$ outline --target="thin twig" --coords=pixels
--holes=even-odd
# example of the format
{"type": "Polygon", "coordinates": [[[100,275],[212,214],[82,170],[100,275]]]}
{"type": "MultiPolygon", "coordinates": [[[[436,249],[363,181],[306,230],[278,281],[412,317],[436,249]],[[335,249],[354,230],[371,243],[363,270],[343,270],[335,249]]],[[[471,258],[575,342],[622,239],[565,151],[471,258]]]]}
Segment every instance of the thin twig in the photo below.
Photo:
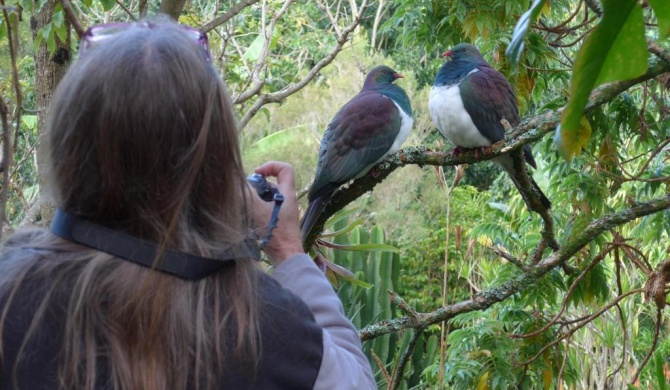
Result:
{"type": "Polygon", "coordinates": [[[534,337],[546,331],[558,321],[567,307],[569,299],[572,294],[581,281],[599,262],[603,260],[605,256],[611,252],[616,247],[612,246],[594,258],[591,262],[572,283],[565,295],[558,313],[540,329],[529,333],[517,335],[517,334],[508,335],[512,338],[527,338],[534,337]]]}
{"type": "Polygon", "coordinates": [[[488,249],[492,251],[499,256],[505,259],[517,267],[522,271],[524,272],[528,272],[532,269],[530,267],[514,257],[512,255],[492,246],[489,246],[488,249]]]}
{"type": "MultiPolygon", "coordinates": [[[[0,0],[0,6],[3,7],[2,12],[6,23],[8,43],[10,54],[12,77],[12,83],[16,99],[16,114],[13,120],[16,123],[13,136],[14,142],[12,142],[12,136],[11,132],[5,137],[4,141],[8,143],[8,145],[12,145],[12,152],[16,151],[17,147],[18,134],[20,127],[22,113],[21,108],[23,105],[23,96],[18,73],[17,59],[18,45],[19,47],[18,30],[16,24],[12,22],[5,6],[5,0],[0,0]]],[[[4,164],[3,168],[8,171],[12,155],[4,154],[3,159],[9,159],[7,163],[4,164]]]]}
{"type": "Polygon", "coordinates": [[[84,35],[85,31],[81,24],[79,19],[76,15],[69,1],[70,0],[60,0],[62,8],[63,9],[68,20],[74,29],[80,39],[84,35]]]}
{"type": "Polygon", "coordinates": [[[420,316],[401,296],[394,291],[388,290],[388,293],[390,297],[391,302],[397,306],[401,311],[412,318],[416,323],[420,323],[420,316]]]}
{"type": "Polygon", "coordinates": [[[119,0],[115,0],[118,6],[120,6],[126,13],[130,19],[134,21],[137,20],[136,18],[128,8],[119,0]]]}
{"type": "Polygon", "coordinates": [[[371,350],[370,353],[372,358],[380,369],[384,377],[387,384],[391,384],[391,377],[388,372],[384,364],[379,357],[374,351],[375,350],[371,350]]]}
{"type": "Polygon", "coordinates": [[[399,360],[394,368],[392,375],[392,379],[389,386],[389,390],[397,390],[401,383],[402,379],[404,375],[405,368],[409,360],[412,356],[416,347],[416,345],[423,333],[423,329],[417,329],[413,334],[411,339],[407,348],[400,357],[399,360]]]}
{"type": "Polygon", "coordinates": [[[2,240],[4,222],[7,220],[6,206],[7,202],[9,185],[9,168],[11,164],[12,156],[11,139],[11,132],[8,117],[8,108],[1,96],[0,99],[0,119],[2,123],[2,146],[3,154],[1,163],[3,184],[0,190],[0,240],[2,240]]]}
{"type": "Polygon", "coordinates": [[[546,350],[559,343],[576,332],[577,331],[594,320],[617,304],[623,299],[631,295],[638,293],[643,292],[643,289],[636,289],[628,292],[628,293],[618,296],[611,302],[593,314],[588,316],[582,321],[571,329],[565,334],[552,341],[544,346],[531,358],[525,361],[518,363],[518,366],[528,365],[543,355],[546,350]]]}
{"type": "Polygon", "coordinates": [[[657,313],[655,326],[653,339],[652,344],[648,352],[636,371],[632,379],[629,383],[631,384],[635,383],[641,372],[646,365],[650,358],[656,348],[658,342],[662,320],[662,308],[658,307],[657,309],[657,313]]]}
{"type": "MultiPolygon", "coordinates": [[[[262,33],[264,37],[263,46],[251,72],[249,79],[253,81],[253,85],[238,95],[232,98],[234,104],[242,104],[260,92],[265,83],[265,77],[260,77],[261,72],[268,67],[267,59],[270,53],[270,48],[273,36],[278,22],[292,4],[293,0],[285,0],[282,6],[272,17],[269,24],[266,25],[264,16],[261,22],[263,24],[262,29],[262,33]]],[[[266,9],[266,4],[264,1],[263,8],[263,15],[265,15],[266,9]]]]}
{"type": "MultiPolygon", "coordinates": [[[[621,370],[625,363],[626,353],[626,345],[628,341],[628,337],[626,323],[623,311],[620,305],[618,304],[614,307],[616,307],[622,329],[623,336],[622,343],[622,347],[621,360],[618,365],[616,369],[609,374],[607,380],[609,380],[612,378],[621,370]]],[[[617,290],[619,295],[623,295],[623,287],[621,281],[621,265],[620,252],[618,247],[614,253],[614,260],[615,264],[616,276],[617,290]]]]}
{"type": "Polygon", "coordinates": [[[202,27],[203,32],[208,32],[221,25],[225,23],[233,17],[240,13],[244,9],[254,4],[259,2],[261,0],[244,0],[239,3],[233,6],[224,14],[216,18],[208,23],[202,27]]]}

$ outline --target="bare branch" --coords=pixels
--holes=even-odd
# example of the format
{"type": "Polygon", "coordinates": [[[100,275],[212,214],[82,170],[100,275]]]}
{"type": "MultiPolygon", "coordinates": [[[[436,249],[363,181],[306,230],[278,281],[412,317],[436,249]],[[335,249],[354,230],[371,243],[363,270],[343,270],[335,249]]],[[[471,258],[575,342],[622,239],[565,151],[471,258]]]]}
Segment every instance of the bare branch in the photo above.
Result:
{"type": "MultiPolygon", "coordinates": [[[[16,124],[14,133],[12,151],[16,150],[17,146],[16,141],[18,138],[18,132],[20,127],[23,102],[23,96],[18,73],[17,59],[19,43],[18,29],[16,23],[12,23],[4,0],[0,0],[0,4],[3,8],[2,11],[7,27],[7,34],[11,65],[12,79],[12,83],[16,99],[16,114],[14,121],[16,124]]],[[[11,140],[12,138],[10,133],[4,140],[10,144],[12,144],[11,140]]],[[[3,161],[3,168],[9,169],[9,159],[6,164],[3,161]]],[[[7,159],[11,157],[7,154],[5,154],[2,159],[7,159]]]]}
{"type": "Polygon", "coordinates": [[[487,248],[492,251],[499,256],[505,259],[517,267],[524,272],[528,272],[531,268],[530,267],[514,257],[508,253],[501,250],[492,246],[491,246],[487,248]]]}
{"type": "Polygon", "coordinates": [[[239,122],[239,128],[242,129],[248,124],[251,119],[265,104],[272,103],[278,103],[282,101],[287,97],[303,88],[326,66],[332,62],[348,40],[350,35],[360,23],[363,15],[368,5],[367,0],[364,0],[360,6],[357,14],[349,26],[342,30],[342,34],[337,39],[337,44],[328,55],[319,61],[299,82],[291,84],[282,90],[272,93],[260,95],[253,105],[248,109],[239,122]]]}
{"type": "MultiPolygon", "coordinates": [[[[2,237],[4,222],[8,220],[6,207],[10,185],[10,167],[12,163],[15,146],[12,140],[12,130],[9,123],[9,110],[5,102],[3,97],[0,97],[0,120],[2,124],[2,155],[0,163],[0,169],[2,173],[2,188],[0,191],[0,240],[2,237]]],[[[22,92],[18,76],[18,71],[16,58],[18,49],[18,29],[15,29],[17,23],[12,23],[7,9],[4,0],[0,0],[0,6],[2,6],[2,11],[3,17],[6,23],[8,42],[11,60],[13,85],[16,97],[16,126],[15,133],[17,133],[20,125],[22,101],[22,92]]]]}
{"type": "Polygon", "coordinates": [[[251,72],[250,80],[253,80],[253,86],[232,99],[234,104],[241,104],[260,92],[265,83],[265,78],[261,78],[260,75],[261,71],[267,66],[267,58],[270,53],[270,48],[273,36],[277,23],[287,10],[293,0],[285,0],[283,5],[275,14],[267,26],[265,22],[266,8],[266,3],[263,4],[263,22],[262,33],[264,37],[264,42],[259,56],[251,72]]]}
{"type": "Polygon", "coordinates": [[[130,19],[134,21],[137,20],[135,16],[132,13],[120,0],[116,0],[117,5],[121,7],[126,13],[130,19]]]}
{"type": "Polygon", "coordinates": [[[419,323],[420,319],[418,314],[401,296],[394,292],[389,290],[388,292],[392,303],[399,307],[401,311],[410,317],[416,322],[419,323]]]}
{"type": "MultiPolygon", "coordinates": [[[[8,108],[1,96],[0,99],[0,118],[2,125],[2,161],[0,161],[0,167],[2,170],[2,187],[0,190],[0,240],[2,237],[4,223],[7,219],[6,207],[8,195],[9,183],[9,168],[11,164],[12,157],[11,138],[11,131],[8,119],[8,108]]],[[[3,14],[7,11],[3,10],[3,14]]]]}
{"type": "Polygon", "coordinates": [[[184,7],[186,0],[162,0],[159,8],[158,12],[166,14],[173,18],[174,20],[178,20],[184,7]]]}
{"type": "Polygon", "coordinates": [[[61,5],[64,11],[67,18],[76,32],[78,37],[81,38],[85,31],[82,26],[79,19],[76,15],[70,4],[69,0],[61,0],[61,5]]]}
{"type": "Polygon", "coordinates": [[[384,0],[379,0],[377,9],[373,23],[373,26],[371,36],[371,41],[370,45],[372,51],[376,50],[376,43],[377,45],[376,39],[380,23],[381,23],[381,19],[386,10],[387,5],[384,0]]]}
{"type": "Polygon", "coordinates": [[[325,5],[322,1],[317,1],[318,6],[326,13],[337,36],[341,36],[342,34],[340,29],[338,25],[339,15],[334,15],[331,11],[329,6],[326,1],[325,5]]]}
{"type": "Polygon", "coordinates": [[[409,360],[412,356],[416,347],[418,341],[423,334],[422,329],[417,329],[413,334],[411,339],[407,348],[400,357],[393,371],[392,379],[388,387],[389,390],[396,390],[400,386],[404,373],[405,368],[409,360]]]}
{"type": "Polygon", "coordinates": [[[652,344],[648,352],[643,360],[638,367],[629,384],[635,383],[641,372],[646,365],[657,346],[659,337],[662,320],[662,314],[663,312],[660,306],[657,310],[657,314],[656,319],[653,339],[652,344]]]}
{"type": "Polygon", "coordinates": [[[648,43],[649,51],[651,52],[663,60],[669,63],[670,63],[670,50],[665,49],[658,44],[654,42],[650,42],[648,43]]]}
{"type": "Polygon", "coordinates": [[[640,289],[634,289],[622,295],[617,296],[614,300],[596,312],[583,318],[578,324],[573,327],[566,333],[555,339],[541,348],[533,357],[525,361],[518,363],[518,366],[528,365],[543,355],[544,352],[553,346],[572,336],[575,332],[600,316],[613,307],[617,306],[621,300],[632,295],[639,293],[643,290],[640,289]]]}
{"type": "Polygon", "coordinates": [[[146,17],[147,13],[148,4],[147,0],[139,0],[139,17],[141,18],[146,17]]]}
{"type": "Polygon", "coordinates": [[[244,0],[230,8],[226,13],[216,18],[208,23],[202,27],[203,32],[208,32],[221,25],[225,23],[233,17],[240,13],[241,11],[250,6],[259,2],[261,0],[244,0]]]}

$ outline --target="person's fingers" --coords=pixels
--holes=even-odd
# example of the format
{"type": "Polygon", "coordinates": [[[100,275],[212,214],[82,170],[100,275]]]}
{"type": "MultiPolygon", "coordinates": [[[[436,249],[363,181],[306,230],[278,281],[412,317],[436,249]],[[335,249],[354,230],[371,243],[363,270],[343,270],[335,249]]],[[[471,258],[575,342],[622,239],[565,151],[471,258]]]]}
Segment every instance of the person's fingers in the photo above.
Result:
{"type": "Polygon", "coordinates": [[[270,161],[255,169],[254,172],[262,175],[266,177],[276,177],[277,181],[277,185],[282,193],[287,192],[287,193],[295,191],[295,176],[293,167],[287,163],[275,161],[270,161]]]}

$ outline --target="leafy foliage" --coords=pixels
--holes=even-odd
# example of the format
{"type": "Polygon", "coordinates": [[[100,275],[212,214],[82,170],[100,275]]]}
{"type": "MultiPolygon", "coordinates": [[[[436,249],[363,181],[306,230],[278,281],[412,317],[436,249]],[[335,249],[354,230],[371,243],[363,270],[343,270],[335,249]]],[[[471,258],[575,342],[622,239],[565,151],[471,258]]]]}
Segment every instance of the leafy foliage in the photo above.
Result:
{"type": "Polygon", "coordinates": [[[585,40],[578,53],[574,64],[570,98],[562,116],[559,145],[569,157],[575,155],[584,145],[584,138],[589,139],[590,128],[582,118],[582,113],[589,95],[592,89],[606,82],[631,79],[641,75],[647,70],[647,54],[642,10],[635,0],[618,1],[603,0],[603,20],[585,40]]]}

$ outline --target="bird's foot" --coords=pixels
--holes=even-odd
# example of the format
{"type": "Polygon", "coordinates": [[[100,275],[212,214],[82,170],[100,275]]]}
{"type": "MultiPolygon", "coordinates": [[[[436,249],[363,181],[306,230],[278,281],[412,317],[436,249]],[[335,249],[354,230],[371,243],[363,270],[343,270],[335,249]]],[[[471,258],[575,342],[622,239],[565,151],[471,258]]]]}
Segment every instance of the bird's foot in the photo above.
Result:
{"type": "Polygon", "coordinates": [[[369,172],[370,175],[375,179],[379,177],[381,173],[376,167],[373,167],[369,172]]]}
{"type": "Polygon", "coordinates": [[[492,153],[492,147],[490,146],[484,146],[486,147],[481,147],[473,148],[474,150],[474,154],[475,158],[479,158],[480,153],[482,153],[484,155],[492,153]]]}
{"type": "Polygon", "coordinates": [[[463,151],[463,149],[457,146],[455,147],[454,147],[451,154],[452,154],[452,157],[458,157],[463,151]]]}

